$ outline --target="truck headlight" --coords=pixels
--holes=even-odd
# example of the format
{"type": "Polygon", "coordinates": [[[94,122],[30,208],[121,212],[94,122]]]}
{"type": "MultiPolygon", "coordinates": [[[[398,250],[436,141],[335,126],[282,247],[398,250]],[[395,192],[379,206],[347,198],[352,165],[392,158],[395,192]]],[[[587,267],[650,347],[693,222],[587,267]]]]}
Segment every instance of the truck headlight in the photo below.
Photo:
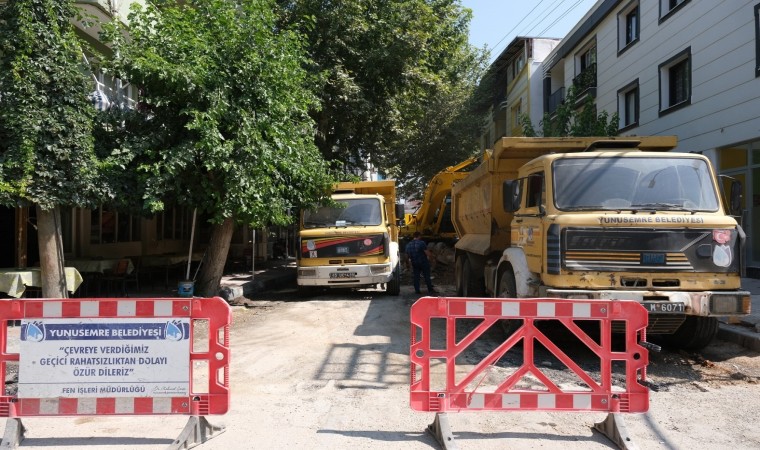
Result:
{"type": "Polygon", "coordinates": [[[713,231],[713,240],[715,244],[713,250],[712,258],[715,265],[719,267],[729,267],[733,260],[733,256],[732,251],[729,245],[731,238],[731,230],[726,230],[717,229],[713,231]]]}
{"type": "Polygon", "coordinates": [[[372,275],[379,275],[383,274],[390,273],[390,265],[386,264],[381,264],[383,265],[371,265],[370,267],[370,271],[372,275]]]}
{"type": "Polygon", "coordinates": [[[314,269],[298,269],[298,276],[301,277],[315,277],[316,275],[316,270],[314,269]]]}
{"type": "Polygon", "coordinates": [[[725,314],[748,313],[749,311],[750,300],[749,296],[730,295],[712,294],[710,309],[712,313],[719,314],[725,314]]]}

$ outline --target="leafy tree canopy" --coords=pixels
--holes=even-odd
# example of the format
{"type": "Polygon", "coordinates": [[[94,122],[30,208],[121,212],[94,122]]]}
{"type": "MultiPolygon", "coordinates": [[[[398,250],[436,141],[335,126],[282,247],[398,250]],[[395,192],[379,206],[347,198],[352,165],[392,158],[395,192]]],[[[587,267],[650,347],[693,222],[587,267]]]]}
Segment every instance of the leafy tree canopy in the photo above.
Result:
{"type": "Polygon", "coordinates": [[[69,1],[47,0],[10,0],[0,7],[0,133],[0,203],[9,206],[36,204],[45,210],[59,206],[91,206],[110,192],[99,176],[100,164],[93,149],[92,124],[94,110],[87,98],[89,87],[83,62],[82,47],[68,18],[77,15],[69,1]]]}
{"type": "Polygon", "coordinates": [[[137,4],[130,15],[129,40],[119,29],[111,28],[109,37],[114,43],[115,57],[113,67],[116,73],[140,88],[141,100],[137,115],[121,120],[122,129],[110,143],[129,152],[129,162],[137,171],[145,209],[155,211],[162,209],[167,198],[209,214],[215,224],[231,218],[257,226],[288,223],[288,206],[308,206],[326,195],[335,179],[314,144],[314,124],[307,112],[319,105],[311,90],[315,82],[304,69],[308,64],[299,34],[275,24],[275,4],[269,0],[192,0],[183,2],[157,0],[142,8],[137,4]]]}
{"type": "Polygon", "coordinates": [[[472,153],[479,126],[473,126],[472,115],[466,114],[470,94],[485,66],[485,55],[468,45],[468,28],[472,12],[463,8],[458,0],[411,0],[407,1],[347,0],[336,2],[320,0],[278,0],[283,9],[282,23],[297,26],[307,35],[312,64],[308,69],[321,79],[320,109],[311,110],[318,127],[316,143],[326,159],[340,161],[350,168],[361,167],[366,159],[404,184],[418,189],[440,169],[463,160],[472,153]]]}

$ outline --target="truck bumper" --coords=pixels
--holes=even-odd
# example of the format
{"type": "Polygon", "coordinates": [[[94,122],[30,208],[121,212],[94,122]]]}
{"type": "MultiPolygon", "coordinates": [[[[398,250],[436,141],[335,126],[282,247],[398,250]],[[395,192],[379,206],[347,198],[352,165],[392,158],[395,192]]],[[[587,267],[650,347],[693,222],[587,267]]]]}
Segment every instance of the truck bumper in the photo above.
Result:
{"type": "Polygon", "coordinates": [[[385,263],[381,264],[340,266],[316,266],[298,267],[297,284],[303,286],[344,287],[352,287],[365,286],[386,283],[392,279],[393,273],[393,268],[391,263],[385,263]]]}
{"type": "Polygon", "coordinates": [[[683,314],[687,315],[721,317],[746,315],[750,313],[751,307],[750,291],[701,291],[697,292],[647,291],[603,290],[585,290],[545,288],[545,295],[549,297],[575,299],[626,300],[633,300],[640,303],[652,314],[683,314]]]}

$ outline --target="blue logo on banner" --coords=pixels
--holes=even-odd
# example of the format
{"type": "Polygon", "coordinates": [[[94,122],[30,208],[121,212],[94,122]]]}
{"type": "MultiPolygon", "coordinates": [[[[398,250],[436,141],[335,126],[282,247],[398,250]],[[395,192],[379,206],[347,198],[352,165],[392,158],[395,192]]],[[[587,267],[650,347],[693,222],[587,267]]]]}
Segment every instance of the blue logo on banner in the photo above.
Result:
{"type": "Polygon", "coordinates": [[[43,323],[37,322],[31,322],[26,325],[25,332],[22,334],[25,336],[25,340],[35,342],[40,342],[45,339],[45,328],[43,323]]]}
{"type": "Polygon", "coordinates": [[[185,337],[183,332],[183,328],[182,324],[178,321],[170,322],[172,321],[166,323],[165,332],[166,339],[174,341],[180,341],[185,337]]]}

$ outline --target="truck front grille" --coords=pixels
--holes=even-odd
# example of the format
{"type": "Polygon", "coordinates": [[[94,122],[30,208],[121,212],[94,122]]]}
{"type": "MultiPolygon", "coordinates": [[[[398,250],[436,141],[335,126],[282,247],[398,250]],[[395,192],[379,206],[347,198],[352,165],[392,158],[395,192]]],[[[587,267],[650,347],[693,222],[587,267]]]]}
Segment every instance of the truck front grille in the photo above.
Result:
{"type": "MultiPolygon", "coordinates": [[[[698,229],[660,229],[624,228],[569,227],[562,230],[560,234],[561,269],[571,271],[636,272],[667,273],[678,272],[716,271],[725,272],[730,269],[716,267],[712,262],[710,255],[697,252],[699,245],[710,245],[712,241],[712,230],[698,229]]],[[[551,273],[553,254],[555,245],[547,241],[547,264],[551,273]]],[[[631,280],[635,285],[637,280],[631,280]]]]}
{"type": "Polygon", "coordinates": [[[672,252],[664,254],[664,264],[653,265],[646,263],[642,252],[610,252],[589,250],[591,251],[568,251],[565,255],[565,267],[569,270],[589,270],[602,271],[619,270],[642,271],[662,271],[685,270],[693,270],[692,266],[685,254],[672,252]]]}

